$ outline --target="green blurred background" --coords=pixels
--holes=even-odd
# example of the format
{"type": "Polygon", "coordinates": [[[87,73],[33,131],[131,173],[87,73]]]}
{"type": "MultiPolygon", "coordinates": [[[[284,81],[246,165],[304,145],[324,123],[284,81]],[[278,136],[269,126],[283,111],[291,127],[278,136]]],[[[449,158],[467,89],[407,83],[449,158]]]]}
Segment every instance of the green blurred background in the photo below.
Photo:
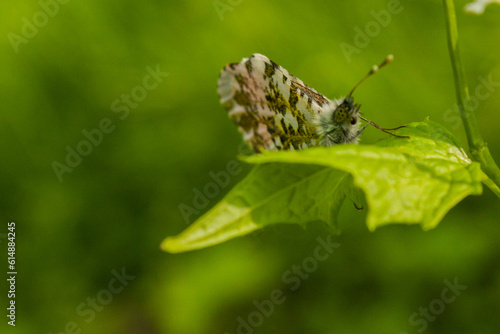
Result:
{"type": "MultiPolygon", "coordinates": [[[[2,266],[6,275],[7,221],[17,222],[16,328],[7,325],[7,318],[2,314],[2,333],[305,333],[498,333],[500,304],[499,223],[500,205],[487,188],[481,197],[469,197],[452,210],[435,230],[424,232],[418,226],[392,225],[370,233],[365,226],[366,211],[358,211],[346,201],[339,216],[344,233],[331,239],[341,245],[293,290],[281,276],[313,255],[319,238],[328,239],[329,228],[322,224],[311,224],[306,230],[285,224],[203,250],[174,255],[160,251],[159,244],[166,236],[178,234],[217,201],[250,170],[248,165],[198,213],[184,219],[178,209],[180,204],[192,205],[195,189],[201,189],[236,156],[242,139],[218,101],[216,89],[219,70],[227,63],[237,61],[259,51],[331,99],[346,94],[374,63],[378,63],[390,52],[396,61],[358,88],[355,97],[366,117],[388,128],[429,117],[447,127],[465,144],[464,133],[453,110],[455,95],[446,41],[443,11],[441,1],[389,1],[396,9],[382,26],[373,15],[389,9],[386,0],[309,2],[228,0],[212,1],[70,1],[64,4],[21,0],[0,5],[2,28],[0,142],[0,199],[2,266]],[[63,173],[61,182],[53,169],[54,161],[65,165],[68,144],[74,150],[86,138],[83,132],[95,130],[103,119],[109,119],[112,129],[71,172],[63,173]],[[263,303],[275,288],[283,291],[286,301],[260,320],[255,303],[263,303]],[[141,90],[148,68],[169,72],[153,90],[141,90]],[[447,282],[455,282],[467,286],[450,304],[440,301],[447,282]],[[138,97],[129,113],[113,111],[112,103],[131,93],[138,97]],[[357,28],[364,30],[368,23],[372,37],[356,44],[357,28]],[[113,271],[133,276],[120,290],[113,271]],[[346,56],[340,45],[360,46],[357,53],[346,56]],[[432,307],[426,320],[419,309],[432,307]],[[88,303],[97,297],[93,316],[88,303]],[[257,326],[241,328],[241,319],[257,326]],[[34,18],[39,26],[29,30],[34,18]],[[110,293],[110,281],[116,293],[110,293]]],[[[465,15],[462,10],[466,0],[457,3],[462,53],[472,94],[485,77],[500,81],[500,6],[491,5],[483,16],[465,15]]],[[[495,158],[500,161],[499,121],[500,91],[494,87],[489,98],[481,100],[476,111],[480,126],[495,158]]],[[[373,143],[387,135],[372,128],[365,132],[361,143],[373,143]]],[[[1,279],[2,310],[7,307],[6,279],[1,279]]]]}

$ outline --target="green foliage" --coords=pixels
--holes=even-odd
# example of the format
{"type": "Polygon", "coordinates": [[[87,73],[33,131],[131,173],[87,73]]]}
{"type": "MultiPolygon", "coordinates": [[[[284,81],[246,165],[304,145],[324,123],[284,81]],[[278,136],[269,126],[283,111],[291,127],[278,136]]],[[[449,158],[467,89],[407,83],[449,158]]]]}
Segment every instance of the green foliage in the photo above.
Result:
{"type": "Polygon", "coordinates": [[[238,236],[244,235],[267,225],[279,223],[289,223],[304,224],[309,221],[319,220],[332,221],[345,197],[346,191],[352,183],[348,175],[344,172],[320,166],[308,165],[291,166],[290,164],[274,163],[257,165],[244,180],[233,188],[223,200],[177,237],[165,239],[161,248],[170,252],[178,252],[210,246],[238,236]]]}
{"type": "Polygon", "coordinates": [[[471,161],[450,133],[436,123],[428,121],[411,124],[398,131],[399,135],[411,137],[407,139],[390,137],[374,145],[337,145],[327,148],[321,147],[300,151],[268,151],[263,154],[244,157],[243,160],[256,165],[250,174],[228,194],[223,200],[177,237],[168,238],[161,244],[164,250],[175,253],[210,246],[251,232],[270,224],[283,223],[303,224],[319,220],[334,224],[340,207],[347,196],[360,206],[360,196],[356,188],[362,189],[368,205],[367,225],[371,231],[380,226],[392,223],[420,224],[425,231],[436,227],[446,213],[466,196],[482,194],[481,180],[483,176],[479,164],[471,161]]]}
{"type": "MultiPolygon", "coordinates": [[[[276,224],[239,239],[199,251],[173,255],[160,251],[158,246],[166,236],[175,235],[187,227],[179,208],[181,202],[199,211],[198,218],[222,198],[212,199],[203,208],[193,205],[194,191],[213,181],[209,171],[223,171],[235,159],[241,137],[217,99],[217,78],[224,64],[237,61],[259,51],[329,98],[343,97],[373,64],[389,53],[396,55],[393,64],[358,88],[355,98],[365,116],[383,126],[392,127],[429,117],[449,130],[465,145],[467,141],[455,102],[452,72],[446,50],[442,4],[438,1],[399,1],[402,12],[392,14],[376,36],[361,37],[380,20],[394,1],[326,1],[310,3],[286,1],[221,1],[232,8],[220,16],[212,1],[83,1],[21,0],[0,3],[4,49],[0,53],[2,104],[0,154],[0,211],[3,223],[0,233],[0,247],[7,250],[7,222],[16,221],[19,267],[16,296],[18,320],[14,329],[4,323],[0,333],[144,333],[195,334],[237,333],[238,320],[258,311],[252,301],[268,299],[272,290],[284,287],[281,274],[314,253],[317,237],[328,233],[321,224],[309,224],[305,231],[298,225],[276,224]],[[107,117],[116,127],[60,182],[52,167],[54,161],[66,164],[67,147],[75,148],[88,139],[82,132],[95,129],[107,117]],[[144,98],[136,99],[149,68],[158,66],[170,75],[144,98]],[[106,296],[113,270],[122,270],[137,278],[110,301],[106,296]],[[89,298],[96,298],[95,318],[89,322],[76,309],[89,298]],[[113,101],[130,97],[128,118],[110,109],[113,101]],[[16,52],[7,36],[31,34],[16,52]],[[41,27],[47,7],[53,10],[58,3],[59,12],[41,27]],[[349,44],[358,51],[346,56],[340,47],[349,44]],[[73,320],[79,329],[70,330],[73,320]]],[[[470,287],[447,308],[429,324],[424,333],[497,333],[500,326],[498,314],[500,234],[498,198],[485,189],[483,196],[469,196],[452,209],[435,229],[423,233],[419,225],[392,224],[371,234],[364,224],[369,207],[358,213],[348,199],[338,215],[344,233],[331,239],[343,245],[293,292],[287,290],[287,299],[253,333],[416,333],[422,329],[409,323],[408,317],[440,296],[444,279],[455,278],[470,287]]],[[[500,5],[490,5],[481,17],[463,14],[461,8],[468,0],[456,3],[462,58],[472,99],[485,77],[500,83],[500,5]]],[[[500,158],[500,89],[494,86],[474,110],[482,134],[494,158],[500,158]]],[[[363,134],[362,144],[372,144],[385,135],[369,127],[363,134]]],[[[242,174],[233,175],[222,197],[254,166],[245,164],[242,174]]],[[[2,300],[7,301],[8,282],[3,279],[2,300]]],[[[7,263],[7,251],[3,251],[2,263],[7,263]]]]}

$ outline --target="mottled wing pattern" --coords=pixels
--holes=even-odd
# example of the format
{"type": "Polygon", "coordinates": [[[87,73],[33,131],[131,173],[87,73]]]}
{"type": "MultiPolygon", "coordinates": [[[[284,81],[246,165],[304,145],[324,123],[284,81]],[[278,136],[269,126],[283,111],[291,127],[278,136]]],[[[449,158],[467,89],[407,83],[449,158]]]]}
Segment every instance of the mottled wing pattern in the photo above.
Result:
{"type": "Polygon", "coordinates": [[[314,123],[315,117],[324,110],[324,106],[333,102],[306,85],[299,79],[292,75],[285,69],[260,54],[253,54],[250,58],[245,58],[239,63],[230,64],[223,68],[218,83],[218,91],[221,103],[228,111],[230,117],[237,125],[244,139],[255,152],[259,152],[262,148],[268,150],[289,150],[300,149],[319,145],[319,140],[314,123]]]}

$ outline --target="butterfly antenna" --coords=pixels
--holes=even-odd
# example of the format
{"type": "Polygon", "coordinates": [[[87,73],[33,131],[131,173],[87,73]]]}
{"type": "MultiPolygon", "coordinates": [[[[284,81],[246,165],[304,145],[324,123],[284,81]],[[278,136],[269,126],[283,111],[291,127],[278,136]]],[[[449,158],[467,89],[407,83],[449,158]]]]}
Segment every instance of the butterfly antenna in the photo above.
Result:
{"type": "Polygon", "coordinates": [[[351,97],[356,88],[369,77],[375,73],[379,71],[378,70],[386,65],[392,61],[394,57],[392,56],[394,55],[388,55],[380,65],[374,65],[367,75],[358,82],[349,93],[347,96],[347,97],[351,97]]]}

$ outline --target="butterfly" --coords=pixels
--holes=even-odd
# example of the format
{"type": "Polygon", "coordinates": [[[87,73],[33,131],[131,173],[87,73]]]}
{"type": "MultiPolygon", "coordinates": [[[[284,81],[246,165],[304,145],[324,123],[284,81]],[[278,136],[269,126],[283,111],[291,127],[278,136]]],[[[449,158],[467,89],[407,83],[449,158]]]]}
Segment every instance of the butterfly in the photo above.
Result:
{"type": "Polygon", "coordinates": [[[343,98],[331,100],[305,84],[282,67],[261,54],[256,53],[248,58],[244,58],[241,62],[228,64],[222,69],[218,83],[218,92],[221,104],[227,109],[230,118],[235,122],[245,141],[253,151],[258,152],[262,150],[298,150],[318,146],[328,146],[347,143],[357,143],[363,130],[369,125],[373,126],[396,137],[401,137],[387,131],[402,128],[385,129],[366,119],[359,113],[360,105],[354,103],[353,92],[364,80],[391,61],[393,57],[389,55],[379,66],[374,66],[368,74],[343,98]],[[362,127],[360,120],[367,122],[362,127]]]}

